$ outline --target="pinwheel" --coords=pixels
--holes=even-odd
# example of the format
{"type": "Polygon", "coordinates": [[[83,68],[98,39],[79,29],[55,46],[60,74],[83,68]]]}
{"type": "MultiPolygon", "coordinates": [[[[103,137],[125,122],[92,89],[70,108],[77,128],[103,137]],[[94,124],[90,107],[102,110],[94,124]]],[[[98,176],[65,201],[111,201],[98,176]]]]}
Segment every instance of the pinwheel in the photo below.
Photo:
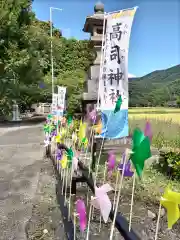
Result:
{"type": "Polygon", "coordinates": [[[150,142],[149,137],[145,137],[143,133],[140,129],[136,128],[134,131],[132,138],[132,152],[130,158],[134,166],[139,177],[141,177],[143,169],[144,169],[144,165],[145,161],[146,160],[151,157],[151,155],[150,142]]]}
{"type": "Polygon", "coordinates": [[[51,133],[51,135],[50,133],[51,137],[53,137],[57,136],[57,132],[55,128],[51,133]]]}
{"type": "Polygon", "coordinates": [[[72,123],[73,121],[73,120],[72,116],[68,116],[67,123],[69,127],[72,123]]]}
{"type": "Polygon", "coordinates": [[[48,114],[47,119],[52,119],[53,117],[53,115],[52,114],[48,114]]]}
{"type": "Polygon", "coordinates": [[[44,124],[44,129],[43,127],[44,131],[45,135],[47,132],[49,134],[50,133],[50,129],[48,124],[44,124]]]}
{"type": "MultiPolygon", "coordinates": [[[[134,173],[134,172],[131,171],[131,164],[129,159],[127,163],[126,162],[124,168],[125,168],[124,171],[124,177],[132,177],[134,173]]],[[[122,163],[118,165],[118,170],[122,172],[123,168],[123,166],[124,164],[122,163]]]]}
{"type": "Polygon", "coordinates": [[[122,176],[127,177],[132,177],[134,173],[134,172],[131,171],[131,163],[129,159],[125,164],[126,158],[129,158],[129,153],[131,152],[132,154],[132,151],[128,149],[126,149],[122,156],[122,160],[121,161],[119,165],[118,163],[118,171],[122,172],[123,170],[123,166],[124,168],[124,175],[122,176]]]}
{"type": "Polygon", "coordinates": [[[67,165],[68,161],[67,156],[64,152],[63,154],[62,159],[60,162],[63,170],[64,169],[68,166],[67,165]]]}
{"type": "Polygon", "coordinates": [[[108,154],[107,168],[109,176],[110,178],[112,175],[112,173],[115,167],[116,161],[116,157],[113,151],[110,151],[108,154]]]}
{"type": "Polygon", "coordinates": [[[100,120],[98,124],[94,126],[95,132],[100,135],[102,132],[103,124],[102,126],[102,121],[100,120]]]}
{"type": "Polygon", "coordinates": [[[91,204],[96,208],[100,210],[102,216],[105,223],[108,221],[108,220],[112,205],[110,200],[107,194],[107,192],[112,191],[113,189],[109,184],[105,184],[100,187],[95,187],[95,197],[91,199],[91,204]]]}
{"type": "Polygon", "coordinates": [[[63,138],[61,134],[59,134],[61,133],[57,134],[56,138],[55,136],[56,143],[63,143],[64,138],[63,138]]]}
{"type": "Polygon", "coordinates": [[[66,151],[67,158],[68,162],[68,167],[71,167],[72,164],[72,160],[74,156],[74,152],[73,152],[72,148],[68,148],[66,151]]]}
{"type": "Polygon", "coordinates": [[[82,141],[86,136],[86,127],[87,127],[86,123],[82,123],[81,121],[78,135],[80,143],[82,143],[82,141]]]}
{"type": "Polygon", "coordinates": [[[62,154],[63,156],[62,150],[58,149],[57,148],[56,154],[57,160],[61,160],[62,158],[62,154]]]}
{"type": "Polygon", "coordinates": [[[49,137],[46,137],[44,141],[44,147],[48,147],[46,146],[50,145],[50,141],[49,137]]]}
{"type": "Polygon", "coordinates": [[[151,143],[152,141],[153,133],[152,132],[151,125],[149,121],[147,121],[145,126],[144,135],[148,137],[149,137],[150,141],[151,143]]]}
{"type": "Polygon", "coordinates": [[[179,207],[180,203],[180,193],[176,192],[173,191],[168,188],[170,187],[167,187],[163,196],[160,201],[161,205],[165,207],[167,210],[167,214],[168,228],[171,229],[173,225],[177,222],[180,217],[180,211],[179,207]]]}
{"type": "Polygon", "coordinates": [[[83,233],[86,228],[87,223],[86,210],[85,204],[83,200],[79,199],[78,201],[77,199],[76,206],[76,211],[78,215],[79,219],[80,227],[81,232],[82,231],[83,233]]]}
{"type": "Polygon", "coordinates": [[[88,144],[88,139],[85,137],[83,138],[81,143],[84,148],[87,148],[88,144]]]}
{"type": "Polygon", "coordinates": [[[93,109],[89,114],[88,119],[89,117],[89,121],[90,120],[94,123],[95,123],[97,115],[97,113],[96,109],[93,109]]]}

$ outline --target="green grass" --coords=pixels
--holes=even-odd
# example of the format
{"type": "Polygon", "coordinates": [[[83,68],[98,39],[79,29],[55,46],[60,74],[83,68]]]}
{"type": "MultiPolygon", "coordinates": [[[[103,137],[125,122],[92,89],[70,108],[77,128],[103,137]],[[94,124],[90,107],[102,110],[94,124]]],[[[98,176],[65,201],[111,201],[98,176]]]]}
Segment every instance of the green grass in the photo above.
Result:
{"type": "MultiPolygon", "coordinates": [[[[163,121],[152,119],[151,124],[153,133],[153,137],[152,144],[153,146],[159,149],[164,148],[180,148],[180,125],[175,123],[173,123],[170,121],[163,121]]],[[[143,130],[144,130],[145,124],[145,119],[129,119],[130,135],[133,132],[134,128],[138,127],[143,130]]]]}

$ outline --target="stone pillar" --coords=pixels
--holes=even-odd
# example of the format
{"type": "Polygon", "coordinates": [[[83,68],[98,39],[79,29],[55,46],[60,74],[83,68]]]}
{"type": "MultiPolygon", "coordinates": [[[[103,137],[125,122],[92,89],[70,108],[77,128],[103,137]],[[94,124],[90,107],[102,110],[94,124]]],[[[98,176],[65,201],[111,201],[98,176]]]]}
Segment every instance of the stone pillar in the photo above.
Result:
{"type": "Polygon", "coordinates": [[[12,121],[21,121],[20,117],[18,116],[20,116],[19,109],[18,105],[15,103],[14,103],[12,107],[13,107],[13,112],[12,110],[13,117],[12,121]]]}

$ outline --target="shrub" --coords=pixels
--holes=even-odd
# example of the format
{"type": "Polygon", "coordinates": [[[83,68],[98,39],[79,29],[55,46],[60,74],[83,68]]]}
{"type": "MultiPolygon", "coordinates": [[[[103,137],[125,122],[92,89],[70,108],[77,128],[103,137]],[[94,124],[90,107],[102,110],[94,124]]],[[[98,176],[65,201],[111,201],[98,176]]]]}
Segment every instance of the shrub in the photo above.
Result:
{"type": "Polygon", "coordinates": [[[163,173],[167,174],[170,178],[180,180],[180,152],[175,152],[169,151],[171,152],[165,152],[167,153],[161,152],[160,155],[160,160],[158,166],[163,173]]]}

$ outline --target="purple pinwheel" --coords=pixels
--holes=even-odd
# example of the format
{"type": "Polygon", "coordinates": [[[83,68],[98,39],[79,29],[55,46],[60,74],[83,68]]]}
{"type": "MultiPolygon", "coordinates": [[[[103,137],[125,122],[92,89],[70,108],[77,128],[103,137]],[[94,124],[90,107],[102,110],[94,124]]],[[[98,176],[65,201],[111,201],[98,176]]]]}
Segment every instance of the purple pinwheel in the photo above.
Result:
{"type": "Polygon", "coordinates": [[[51,133],[51,137],[57,136],[57,131],[55,130],[54,129],[51,133]]]}
{"type": "Polygon", "coordinates": [[[57,149],[56,154],[57,160],[61,160],[63,155],[62,151],[59,149],[57,149]]]}
{"type": "Polygon", "coordinates": [[[96,109],[93,109],[89,114],[89,119],[93,122],[95,122],[96,121],[97,113],[96,109]]]}
{"type": "Polygon", "coordinates": [[[149,137],[150,141],[151,143],[152,141],[153,133],[152,132],[151,125],[149,121],[147,121],[145,126],[144,133],[145,136],[149,137]]]}
{"type": "MultiPolygon", "coordinates": [[[[125,177],[132,177],[134,173],[134,172],[131,171],[131,164],[129,159],[127,163],[125,163],[124,176],[125,177]]],[[[122,172],[123,171],[123,167],[125,159],[125,158],[124,156],[123,163],[120,163],[118,166],[118,170],[122,172]]]]}
{"type": "MultiPolygon", "coordinates": [[[[129,159],[127,163],[125,163],[124,170],[124,177],[132,177],[134,173],[134,172],[131,171],[131,163],[129,159]]],[[[126,156],[126,152],[124,152],[122,156],[122,161],[121,162],[118,166],[118,170],[122,172],[123,171],[123,167],[126,156]]]]}
{"type": "Polygon", "coordinates": [[[114,170],[116,162],[116,157],[113,151],[109,151],[111,152],[108,152],[108,155],[107,168],[109,176],[110,178],[112,174],[113,169],[114,170]]]}
{"type": "Polygon", "coordinates": [[[85,204],[83,200],[79,199],[78,201],[77,199],[76,206],[76,211],[79,217],[80,229],[83,233],[86,228],[87,222],[86,213],[86,209],[85,204]]]}

